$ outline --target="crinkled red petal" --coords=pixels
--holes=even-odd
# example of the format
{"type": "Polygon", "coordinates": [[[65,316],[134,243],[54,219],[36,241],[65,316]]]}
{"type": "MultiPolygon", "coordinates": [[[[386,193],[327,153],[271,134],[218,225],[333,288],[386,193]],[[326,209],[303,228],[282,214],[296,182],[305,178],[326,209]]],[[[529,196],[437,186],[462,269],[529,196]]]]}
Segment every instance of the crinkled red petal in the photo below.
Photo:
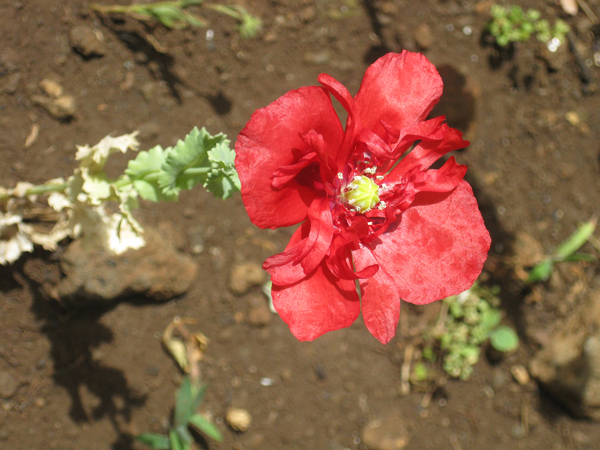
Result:
{"type": "Polygon", "coordinates": [[[272,185],[275,172],[282,167],[292,166],[305,155],[315,150],[309,148],[303,137],[313,130],[322,136],[324,143],[334,154],[342,142],[344,133],[327,91],[323,88],[313,86],[291,91],[266,107],[256,111],[240,134],[235,146],[236,156],[235,164],[240,178],[242,198],[252,223],[262,228],[275,228],[293,225],[305,219],[309,206],[315,198],[322,195],[312,187],[298,183],[298,179],[291,179],[285,184],[276,188],[272,185]]]}
{"type": "Polygon", "coordinates": [[[400,298],[408,302],[419,304],[426,304],[464,291],[469,288],[480,274],[490,247],[491,240],[480,213],[470,185],[462,179],[455,189],[448,193],[418,193],[410,208],[403,213],[395,227],[391,227],[375,241],[370,246],[377,261],[393,278],[399,290],[400,298]]]}
{"type": "Polygon", "coordinates": [[[273,284],[272,293],[274,306],[280,316],[288,325],[292,333],[301,341],[311,341],[327,332],[350,326],[358,317],[360,310],[360,304],[354,281],[338,279],[331,274],[327,268],[324,261],[319,267],[306,278],[294,284],[286,286],[280,286],[273,284]]]}
{"type": "Polygon", "coordinates": [[[331,212],[328,199],[324,197],[313,200],[308,212],[308,221],[297,231],[283,253],[268,258],[262,267],[270,273],[273,283],[280,285],[292,284],[304,278],[318,267],[330,248],[333,236],[333,228],[331,212]],[[299,237],[305,234],[309,228],[307,236],[298,241],[299,237]]]}
{"type": "MultiPolygon", "coordinates": [[[[381,343],[386,344],[394,337],[400,313],[400,297],[398,289],[394,280],[388,273],[385,268],[380,266],[380,268],[371,278],[360,280],[361,298],[361,308],[364,321],[367,328],[375,338],[377,338],[381,343]]],[[[357,270],[370,266],[377,263],[370,250],[366,246],[352,253],[357,270]]]]}
{"type": "Polygon", "coordinates": [[[384,139],[387,134],[381,121],[398,130],[404,129],[424,120],[442,95],[443,85],[442,80],[434,66],[421,54],[404,51],[400,54],[389,53],[379,59],[368,68],[363,78],[361,86],[355,98],[356,113],[359,118],[362,127],[370,129],[384,139]]]}

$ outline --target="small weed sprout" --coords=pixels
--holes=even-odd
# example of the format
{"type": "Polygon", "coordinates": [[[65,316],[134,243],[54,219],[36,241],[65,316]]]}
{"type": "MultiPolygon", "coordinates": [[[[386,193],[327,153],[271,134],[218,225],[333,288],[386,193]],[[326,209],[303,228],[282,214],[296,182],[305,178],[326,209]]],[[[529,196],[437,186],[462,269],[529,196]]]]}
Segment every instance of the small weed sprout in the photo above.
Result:
{"type": "MultiPolygon", "coordinates": [[[[499,288],[486,288],[476,283],[472,288],[456,296],[452,296],[443,300],[442,309],[437,323],[431,333],[431,337],[438,341],[443,355],[443,368],[452,377],[465,380],[469,378],[475,365],[479,359],[482,347],[488,339],[495,349],[504,352],[511,351],[517,348],[519,341],[515,332],[509,327],[500,325],[502,314],[498,308],[500,301],[498,297],[499,288]]],[[[431,348],[427,352],[432,353],[431,348]]],[[[426,354],[424,349],[424,359],[426,354]]]]}
{"type": "Polygon", "coordinates": [[[242,38],[252,38],[256,36],[262,27],[261,19],[249,13],[246,9],[239,5],[223,5],[206,3],[202,0],[180,0],[176,1],[166,1],[143,4],[121,5],[103,5],[95,4],[91,5],[91,9],[101,14],[123,14],[128,15],[138,20],[146,22],[156,21],[168,28],[181,29],[189,26],[200,27],[208,27],[208,22],[203,18],[184,10],[191,6],[200,6],[229,16],[239,21],[238,30],[242,38]]]}
{"type": "Polygon", "coordinates": [[[580,225],[576,231],[566,240],[550,255],[537,264],[530,272],[526,282],[531,283],[548,280],[554,268],[554,264],[558,262],[575,261],[593,261],[597,259],[592,255],[577,252],[588,240],[593,242],[595,238],[593,234],[597,226],[597,218],[592,219],[580,225]]]}
{"type": "Polygon", "coordinates": [[[519,6],[515,5],[508,6],[492,5],[490,12],[491,18],[487,26],[487,30],[495,39],[497,44],[501,47],[505,47],[511,43],[528,41],[533,34],[541,42],[547,44],[550,50],[555,51],[561,43],[565,42],[565,37],[570,29],[568,25],[560,19],[555,20],[554,27],[551,27],[547,19],[542,19],[539,11],[532,9],[525,11],[519,6]]]}

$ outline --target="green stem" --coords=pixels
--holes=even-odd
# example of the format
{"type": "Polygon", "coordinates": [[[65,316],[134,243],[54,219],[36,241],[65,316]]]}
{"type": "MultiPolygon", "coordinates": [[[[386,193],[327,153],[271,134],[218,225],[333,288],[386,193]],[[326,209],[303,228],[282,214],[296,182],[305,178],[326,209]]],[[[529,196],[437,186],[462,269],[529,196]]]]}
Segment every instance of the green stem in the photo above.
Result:
{"type": "Polygon", "coordinates": [[[209,173],[212,169],[213,168],[207,167],[202,167],[200,168],[189,168],[184,170],[183,173],[187,175],[192,175],[205,174],[209,173]]]}
{"type": "MultiPolygon", "coordinates": [[[[65,183],[61,184],[46,184],[34,186],[26,190],[25,196],[39,195],[50,192],[62,192],[69,186],[65,183]]],[[[14,193],[10,192],[0,193],[0,201],[2,201],[12,197],[15,197],[14,193]]]]}
{"type": "Polygon", "coordinates": [[[184,8],[188,6],[201,4],[204,0],[182,0],[178,1],[167,1],[144,4],[120,5],[107,5],[93,4],[89,7],[95,11],[102,13],[138,13],[141,11],[146,11],[153,8],[168,7],[184,8]]]}

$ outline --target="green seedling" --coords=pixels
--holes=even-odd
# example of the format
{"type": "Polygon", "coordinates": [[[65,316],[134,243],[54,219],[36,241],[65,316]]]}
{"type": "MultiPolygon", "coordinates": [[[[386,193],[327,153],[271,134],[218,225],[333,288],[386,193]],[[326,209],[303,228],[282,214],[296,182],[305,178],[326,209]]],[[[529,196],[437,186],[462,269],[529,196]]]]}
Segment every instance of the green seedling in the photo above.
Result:
{"type": "Polygon", "coordinates": [[[597,219],[595,218],[580,225],[577,230],[550,255],[537,264],[530,272],[526,282],[531,283],[548,280],[554,268],[554,264],[558,262],[575,261],[594,261],[596,258],[592,255],[577,252],[587,241],[593,238],[593,234],[597,226],[597,219]]]}
{"type": "Polygon", "coordinates": [[[485,288],[476,283],[472,288],[456,296],[452,296],[443,300],[442,308],[439,319],[432,333],[433,337],[439,342],[443,355],[443,368],[452,377],[459,378],[465,380],[469,378],[473,370],[473,366],[479,359],[482,346],[489,340],[492,347],[501,352],[513,351],[518,347],[519,341],[515,332],[509,327],[500,325],[502,314],[498,308],[500,301],[497,296],[498,288],[485,288]]]}
{"type": "Polygon", "coordinates": [[[92,4],[91,9],[103,14],[126,14],[138,20],[148,22],[156,21],[168,28],[175,29],[181,29],[189,26],[198,27],[208,27],[208,22],[203,18],[184,10],[191,6],[200,6],[230,16],[239,22],[238,31],[243,38],[252,38],[259,32],[262,26],[262,21],[258,17],[251,15],[244,7],[237,5],[229,5],[209,4],[201,0],[180,0],[176,1],[166,1],[143,4],[121,5],[104,5],[92,4]]]}
{"type": "Polygon", "coordinates": [[[206,389],[206,385],[196,385],[191,382],[189,377],[185,377],[179,390],[176,396],[176,405],[170,430],[168,435],[157,434],[153,433],[146,433],[136,436],[136,439],[154,450],[187,450],[191,449],[193,438],[189,430],[190,426],[195,428],[204,435],[219,442],[222,442],[222,435],[215,425],[209,421],[200,414],[196,412],[204,396],[206,389]]]}
{"type": "Polygon", "coordinates": [[[487,26],[487,30],[495,38],[496,42],[499,46],[504,47],[511,43],[528,41],[531,36],[535,36],[539,41],[548,44],[550,48],[555,48],[561,43],[565,42],[565,37],[571,28],[563,21],[558,18],[552,28],[547,20],[541,19],[541,15],[539,11],[531,9],[524,11],[520,6],[514,5],[506,7],[498,5],[492,5],[490,12],[491,18],[487,26]]]}

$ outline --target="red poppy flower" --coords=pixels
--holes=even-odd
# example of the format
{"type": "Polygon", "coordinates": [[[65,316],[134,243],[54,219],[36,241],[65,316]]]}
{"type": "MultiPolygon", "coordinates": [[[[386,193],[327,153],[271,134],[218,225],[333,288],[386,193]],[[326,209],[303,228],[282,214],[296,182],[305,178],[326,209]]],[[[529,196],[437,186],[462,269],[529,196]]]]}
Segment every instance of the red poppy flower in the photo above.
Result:
{"type": "Polygon", "coordinates": [[[443,117],[425,120],[442,93],[443,83],[436,69],[423,55],[405,51],[400,54],[386,54],[367,69],[358,93],[354,98],[342,84],[329,75],[321,74],[318,79],[322,87],[312,86],[290,91],[268,106],[255,112],[239,136],[236,145],[236,166],[241,182],[242,199],[252,222],[262,228],[279,228],[301,223],[284,252],[268,258],[262,267],[271,274],[274,307],[299,340],[312,340],[327,332],[352,325],[361,309],[367,329],[384,344],[394,336],[400,312],[400,299],[417,304],[426,304],[468,289],[480,273],[491,243],[470,186],[463,178],[467,169],[452,157],[438,169],[429,169],[445,153],[468,146],[460,132],[447,126],[443,117]],[[348,113],[345,130],[332,105],[330,94],[339,101],[348,113]]]}

